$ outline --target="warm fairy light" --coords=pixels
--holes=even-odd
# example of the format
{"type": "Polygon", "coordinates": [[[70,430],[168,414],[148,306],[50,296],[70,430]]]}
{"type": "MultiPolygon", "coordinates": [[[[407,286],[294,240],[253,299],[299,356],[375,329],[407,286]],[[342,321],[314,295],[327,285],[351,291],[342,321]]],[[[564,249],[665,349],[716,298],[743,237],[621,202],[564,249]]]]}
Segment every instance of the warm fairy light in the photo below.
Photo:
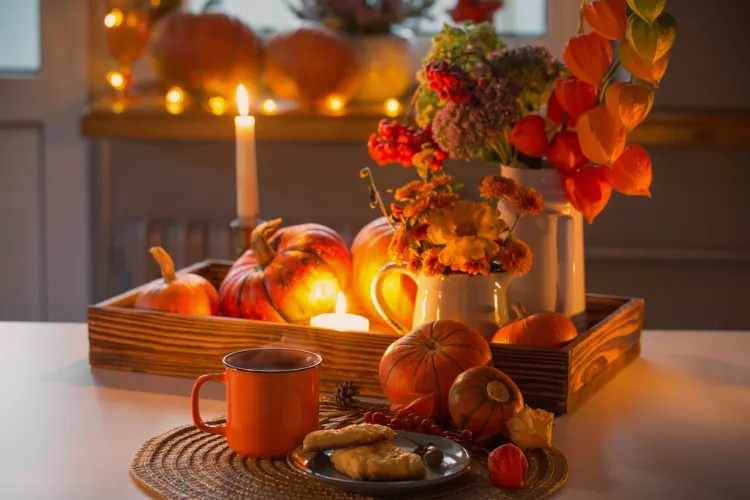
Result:
{"type": "Polygon", "coordinates": [[[115,114],[119,114],[125,111],[126,107],[126,105],[124,101],[118,100],[119,101],[115,101],[112,105],[112,110],[115,114]]]}
{"type": "Polygon", "coordinates": [[[181,88],[176,87],[172,87],[167,93],[165,98],[167,103],[175,104],[179,104],[183,103],[184,99],[184,93],[181,88]]]}
{"type": "Polygon", "coordinates": [[[342,111],[344,107],[344,103],[342,99],[336,96],[331,96],[326,99],[325,104],[326,108],[331,111],[335,113],[342,111]]]}
{"type": "Polygon", "coordinates": [[[219,96],[215,96],[210,98],[208,102],[209,107],[214,115],[222,115],[225,111],[226,103],[224,98],[219,96]]]}
{"type": "Polygon", "coordinates": [[[345,314],[346,312],[346,301],[345,296],[343,292],[339,292],[338,296],[337,297],[335,311],[336,314],[345,314]]]}
{"type": "Polygon", "coordinates": [[[386,115],[390,117],[395,117],[399,115],[401,110],[401,104],[397,99],[391,98],[386,101],[384,106],[386,115]]]}
{"type": "Polygon", "coordinates": [[[184,110],[184,106],[182,102],[171,102],[167,101],[166,106],[167,111],[171,114],[181,114],[184,110]]]}
{"type": "Polygon", "coordinates": [[[151,0],[151,5],[152,9],[157,9],[159,8],[161,4],[161,0],[151,0]]]}
{"type": "Polygon", "coordinates": [[[104,25],[108,28],[113,28],[119,26],[123,21],[124,17],[122,11],[119,9],[114,9],[105,16],[104,21],[104,25]]]}
{"type": "Polygon", "coordinates": [[[278,107],[275,101],[271,99],[265,99],[261,104],[261,108],[264,114],[275,114],[278,109],[278,107]]]}
{"type": "Polygon", "coordinates": [[[126,85],[125,78],[122,73],[115,71],[110,71],[106,77],[108,82],[112,88],[119,91],[124,89],[126,85]]]}
{"type": "Polygon", "coordinates": [[[237,88],[235,97],[237,109],[241,117],[242,116],[249,116],[249,96],[246,88],[243,84],[239,84],[237,88]]]}

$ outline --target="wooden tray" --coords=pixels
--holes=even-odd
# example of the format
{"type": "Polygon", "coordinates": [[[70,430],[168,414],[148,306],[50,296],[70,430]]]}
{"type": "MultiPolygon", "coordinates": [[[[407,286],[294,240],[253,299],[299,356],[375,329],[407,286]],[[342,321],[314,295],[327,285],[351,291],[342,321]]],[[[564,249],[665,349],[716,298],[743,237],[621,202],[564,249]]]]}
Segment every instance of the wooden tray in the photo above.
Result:
{"type": "MultiPolygon", "coordinates": [[[[92,367],[189,377],[222,370],[221,358],[227,353],[246,348],[276,346],[295,347],[318,352],[324,359],[321,372],[321,390],[332,392],[341,381],[352,380],[359,386],[363,396],[383,397],[378,378],[379,362],[385,350],[398,336],[394,333],[372,332],[342,332],[313,327],[216,317],[199,317],[132,309],[138,288],[88,308],[89,342],[89,359],[92,367]]],[[[561,349],[500,345],[491,345],[494,365],[505,372],[518,384],[528,405],[560,414],[573,411],[639,355],[644,303],[641,299],[588,294],[587,313],[590,326],[577,339],[561,349]]],[[[181,270],[202,275],[218,286],[231,265],[228,261],[208,260],[181,270]]]]}

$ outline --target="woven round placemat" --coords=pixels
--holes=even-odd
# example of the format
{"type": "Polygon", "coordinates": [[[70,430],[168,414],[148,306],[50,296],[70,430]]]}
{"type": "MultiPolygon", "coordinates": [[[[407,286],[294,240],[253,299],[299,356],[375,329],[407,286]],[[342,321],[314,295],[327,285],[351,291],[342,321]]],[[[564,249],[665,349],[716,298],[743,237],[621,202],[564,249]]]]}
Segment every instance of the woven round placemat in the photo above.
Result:
{"type": "MultiPolygon", "coordinates": [[[[338,490],[308,478],[290,468],[284,460],[254,460],[238,455],[228,448],[222,436],[201,432],[192,425],[185,425],[148,440],[132,459],[130,473],[140,486],[159,498],[215,500],[237,499],[276,500],[358,500],[364,497],[338,490]]],[[[456,499],[463,498],[474,500],[526,500],[547,498],[565,483],[568,473],[567,461],[561,451],[554,449],[534,451],[528,454],[529,468],[526,487],[519,490],[508,490],[493,486],[488,479],[487,462],[473,459],[468,473],[452,482],[434,490],[427,490],[420,494],[404,496],[403,499],[424,500],[456,499]]],[[[361,414],[356,411],[338,411],[330,400],[321,400],[321,422],[324,427],[338,427],[361,421],[361,414]]],[[[224,419],[216,419],[210,423],[222,423],[224,419]]],[[[389,499],[401,499],[390,495],[389,499]]]]}

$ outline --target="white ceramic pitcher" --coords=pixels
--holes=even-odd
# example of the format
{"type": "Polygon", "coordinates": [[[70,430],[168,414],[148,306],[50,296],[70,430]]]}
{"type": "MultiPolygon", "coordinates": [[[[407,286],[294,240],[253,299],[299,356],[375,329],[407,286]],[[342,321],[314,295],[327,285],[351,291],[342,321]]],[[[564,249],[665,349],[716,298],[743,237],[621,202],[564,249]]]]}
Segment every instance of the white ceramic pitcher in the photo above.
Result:
{"type": "Polygon", "coordinates": [[[484,276],[474,276],[458,274],[431,276],[419,275],[397,264],[391,263],[380,269],[372,283],[371,292],[373,302],[381,317],[400,334],[408,333],[412,328],[434,320],[447,319],[458,321],[470,327],[489,340],[501,325],[508,321],[509,315],[507,292],[511,277],[508,273],[494,273],[484,276]],[[401,273],[415,281],[418,285],[412,325],[401,324],[389,309],[383,295],[382,284],[385,278],[392,273],[401,273]]]}
{"type": "MultiPolygon", "coordinates": [[[[583,234],[583,219],[581,214],[572,207],[564,190],[562,174],[553,168],[535,169],[507,167],[503,166],[501,172],[503,176],[516,180],[520,185],[532,187],[543,196],[544,208],[542,215],[522,217],[513,233],[530,246],[533,256],[532,268],[526,275],[514,279],[508,293],[509,303],[521,303],[529,314],[548,311],[557,311],[570,317],[579,329],[585,329],[587,325],[586,315],[583,234]]],[[[516,219],[515,210],[504,202],[500,202],[498,208],[510,226],[516,219]]]]}

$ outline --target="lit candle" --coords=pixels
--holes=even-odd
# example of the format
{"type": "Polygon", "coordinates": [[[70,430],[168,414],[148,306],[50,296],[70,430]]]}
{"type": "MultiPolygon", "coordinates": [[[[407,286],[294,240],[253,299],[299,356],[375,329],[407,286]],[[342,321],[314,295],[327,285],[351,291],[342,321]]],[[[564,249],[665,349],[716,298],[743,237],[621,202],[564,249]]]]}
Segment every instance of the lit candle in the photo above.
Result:
{"type": "Polygon", "coordinates": [[[237,86],[236,99],[239,116],[235,117],[236,168],[237,210],[239,219],[255,221],[259,215],[257,177],[255,134],[255,118],[249,114],[249,97],[245,86],[241,84],[237,86]]]}
{"type": "Polygon", "coordinates": [[[343,292],[339,292],[336,303],[336,313],[331,313],[323,314],[313,317],[310,322],[311,326],[326,328],[341,331],[369,331],[369,319],[355,314],[346,313],[346,301],[343,292]]]}

